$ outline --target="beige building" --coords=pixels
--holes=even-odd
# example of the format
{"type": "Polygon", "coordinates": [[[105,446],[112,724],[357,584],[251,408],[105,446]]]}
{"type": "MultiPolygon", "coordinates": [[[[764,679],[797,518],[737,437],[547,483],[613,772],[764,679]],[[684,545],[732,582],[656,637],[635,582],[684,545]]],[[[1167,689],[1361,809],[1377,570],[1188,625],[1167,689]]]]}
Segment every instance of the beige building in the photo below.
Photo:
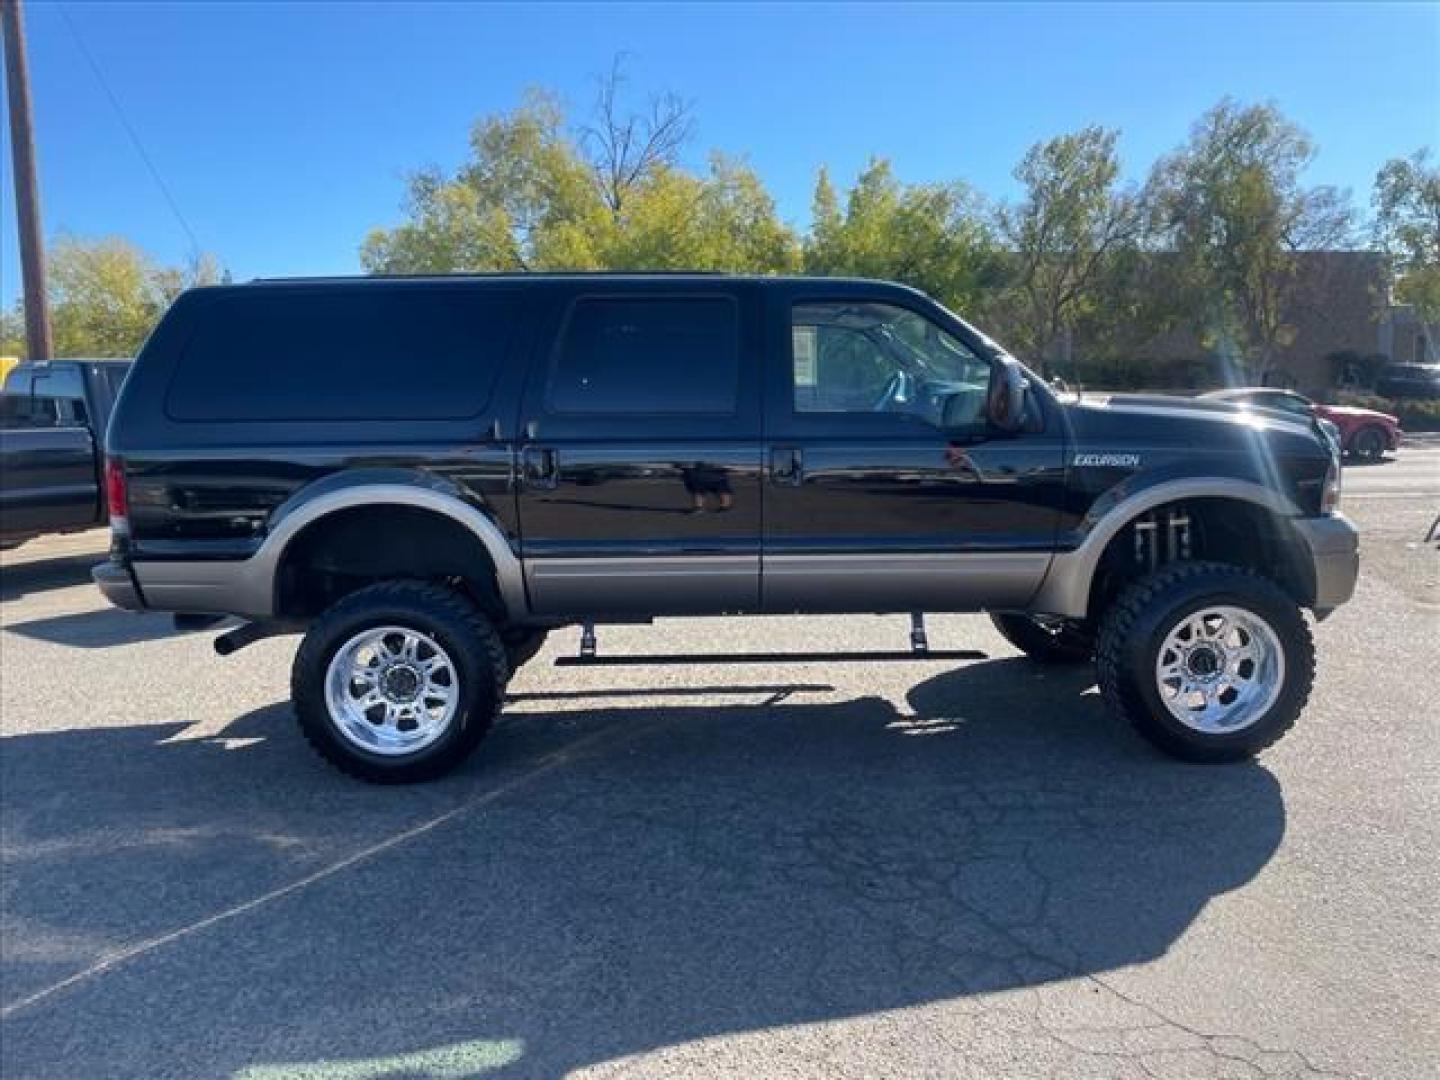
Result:
{"type": "Polygon", "coordinates": [[[1385,354],[1395,363],[1440,363],[1440,327],[1425,323],[1412,305],[1391,305],[1384,314],[1379,329],[1380,334],[1378,351],[1385,354]]]}

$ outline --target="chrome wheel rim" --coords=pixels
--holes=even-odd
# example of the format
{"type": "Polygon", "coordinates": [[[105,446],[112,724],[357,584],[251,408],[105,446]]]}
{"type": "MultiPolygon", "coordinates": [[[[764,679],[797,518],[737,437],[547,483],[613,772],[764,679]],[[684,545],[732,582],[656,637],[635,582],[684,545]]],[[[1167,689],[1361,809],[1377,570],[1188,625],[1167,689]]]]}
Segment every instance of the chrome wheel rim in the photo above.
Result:
{"type": "Polygon", "coordinates": [[[1190,729],[1206,734],[1230,734],[1244,729],[1259,721],[1276,702],[1285,681],[1285,657],[1277,635],[1267,622],[1253,612],[1232,606],[1208,607],[1184,616],[1167,634],[1156,658],[1155,677],[1160,697],[1171,716],[1190,729]]]}
{"type": "Polygon", "coordinates": [[[334,654],[326,673],[326,698],[328,710],[337,730],[349,743],[369,753],[387,756],[410,755],[431,745],[447,731],[456,714],[459,697],[458,675],[450,657],[434,638],[415,629],[397,626],[367,628],[351,638],[334,654]]]}

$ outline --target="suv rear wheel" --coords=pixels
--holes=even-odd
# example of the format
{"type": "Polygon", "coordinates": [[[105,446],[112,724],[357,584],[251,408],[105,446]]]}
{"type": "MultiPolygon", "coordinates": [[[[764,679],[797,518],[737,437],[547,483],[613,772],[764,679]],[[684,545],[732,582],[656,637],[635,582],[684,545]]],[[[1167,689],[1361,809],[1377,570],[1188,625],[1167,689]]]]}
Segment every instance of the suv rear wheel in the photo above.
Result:
{"type": "Polygon", "coordinates": [[[1202,562],[1176,564],[1136,581],[1117,597],[1102,620],[1097,647],[1098,684],[1109,705],[1151,742],[1176,757],[1193,761],[1232,761],[1247,758],[1280,738],[1293,724],[1308,698],[1314,675],[1314,644],[1302,611],[1276,584],[1252,570],[1228,565],[1202,562]]]}
{"type": "Polygon", "coordinates": [[[1032,659],[1044,663],[1080,663],[1089,661],[1094,655],[1095,641],[1093,633],[1083,624],[1072,620],[1039,618],[1017,613],[991,613],[990,617],[997,630],[1013,645],[1032,659]]]}
{"type": "Polygon", "coordinates": [[[471,753],[491,727],[498,712],[508,673],[503,645],[489,621],[463,597],[448,588],[421,582],[397,581],[368,586],[343,598],[310,627],[297,653],[292,672],[292,697],[302,732],[318,753],[347,774],[372,782],[397,783],[431,780],[453,769],[471,753]]]}

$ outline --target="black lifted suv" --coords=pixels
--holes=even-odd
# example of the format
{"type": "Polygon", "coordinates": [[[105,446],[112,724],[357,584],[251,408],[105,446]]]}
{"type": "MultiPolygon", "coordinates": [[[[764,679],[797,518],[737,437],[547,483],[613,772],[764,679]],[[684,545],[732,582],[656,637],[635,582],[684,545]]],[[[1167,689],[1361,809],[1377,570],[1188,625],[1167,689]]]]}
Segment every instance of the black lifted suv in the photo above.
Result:
{"type": "Polygon", "coordinates": [[[915,290],[879,281],[683,275],[503,275],[478,277],[277,281],[192,290],[178,299],[139,355],[107,435],[114,549],[94,578],[117,606],[175,612],[190,627],[225,614],[247,620],[215,641],[222,655],[269,633],[304,631],[291,676],[294,705],[305,736],[335,766],[370,781],[419,781],[451,770],[478,744],[500,709],[507,680],[557,625],[584,624],[583,654],[593,652],[593,623],[747,613],[989,612],[1002,634],[1036,661],[1094,661],[1108,703],[1162,749],[1190,760],[1237,760],[1271,743],[1292,725],[1312,689],[1313,647],[1303,608],[1322,616],[1351,597],[1358,568],[1356,531],[1336,511],[1340,473],[1335,448],[1309,423],[1213,403],[1155,397],[1064,402],[986,336],[915,290]]]}

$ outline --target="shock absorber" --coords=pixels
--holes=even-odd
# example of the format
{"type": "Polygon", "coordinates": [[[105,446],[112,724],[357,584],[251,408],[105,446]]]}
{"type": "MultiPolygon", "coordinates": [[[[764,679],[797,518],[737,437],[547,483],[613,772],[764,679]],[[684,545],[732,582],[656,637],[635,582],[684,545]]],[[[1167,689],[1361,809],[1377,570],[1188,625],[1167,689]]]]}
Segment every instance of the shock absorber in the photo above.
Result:
{"type": "Polygon", "coordinates": [[[1167,513],[1167,561],[1179,561],[1188,560],[1191,556],[1190,516],[1182,509],[1178,508],[1167,513]]]}
{"type": "Polygon", "coordinates": [[[1156,540],[1157,524],[1152,513],[1137,521],[1134,527],[1135,535],[1135,556],[1137,564],[1141,565],[1152,571],[1157,567],[1159,560],[1156,540]]]}

